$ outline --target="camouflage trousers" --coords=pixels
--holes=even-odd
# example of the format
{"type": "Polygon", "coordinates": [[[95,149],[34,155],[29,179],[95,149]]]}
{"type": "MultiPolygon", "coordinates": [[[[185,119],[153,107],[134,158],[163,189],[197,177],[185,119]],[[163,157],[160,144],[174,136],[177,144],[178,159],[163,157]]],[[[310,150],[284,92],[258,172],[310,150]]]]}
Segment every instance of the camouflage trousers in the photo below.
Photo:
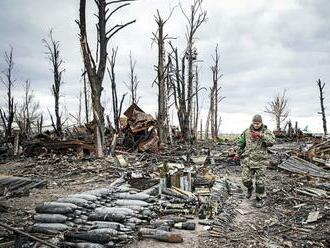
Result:
{"type": "Polygon", "coordinates": [[[265,175],[266,167],[264,166],[256,168],[251,168],[247,165],[243,165],[242,171],[241,174],[241,178],[243,185],[249,189],[253,188],[253,178],[255,175],[256,198],[264,198],[266,197],[265,188],[265,175]]]}

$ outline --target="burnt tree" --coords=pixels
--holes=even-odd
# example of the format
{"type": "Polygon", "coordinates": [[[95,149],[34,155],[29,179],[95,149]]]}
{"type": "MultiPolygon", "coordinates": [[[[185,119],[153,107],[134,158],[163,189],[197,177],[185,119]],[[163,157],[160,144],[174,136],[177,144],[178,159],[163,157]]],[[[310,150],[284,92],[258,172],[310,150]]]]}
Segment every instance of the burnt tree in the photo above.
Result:
{"type": "Polygon", "coordinates": [[[135,22],[135,20],[127,22],[123,24],[116,24],[109,28],[106,27],[111,17],[119,10],[129,5],[134,0],[118,0],[114,1],[98,0],[94,0],[98,11],[97,15],[98,22],[96,26],[97,30],[97,44],[96,55],[93,56],[90,45],[88,41],[86,27],[86,0],[80,0],[79,20],[76,21],[79,26],[80,32],[80,42],[83,55],[83,59],[90,84],[91,89],[91,93],[93,113],[93,120],[95,123],[95,140],[96,154],[99,158],[103,156],[105,123],[104,118],[104,108],[101,103],[101,96],[103,89],[102,85],[106,68],[108,54],[107,51],[107,46],[111,38],[118,32],[125,27],[135,22]]]}
{"type": "Polygon", "coordinates": [[[286,96],[286,91],[284,90],[282,94],[283,95],[277,94],[271,102],[268,102],[266,106],[265,107],[265,111],[263,111],[270,114],[274,117],[276,124],[276,129],[277,131],[281,131],[281,125],[287,118],[289,114],[288,105],[288,100],[286,96]]]}
{"type": "MultiPolygon", "coordinates": [[[[221,86],[219,86],[219,81],[222,76],[222,74],[220,74],[220,66],[219,62],[220,58],[218,47],[218,45],[217,44],[215,50],[215,54],[216,55],[212,56],[214,63],[213,67],[211,65],[212,77],[213,85],[211,95],[211,103],[212,107],[211,120],[212,140],[216,141],[217,138],[219,133],[220,118],[219,113],[219,104],[225,97],[220,95],[221,86]]],[[[211,111],[211,106],[210,109],[211,111]]]]}
{"type": "Polygon", "coordinates": [[[50,30],[49,35],[49,39],[42,39],[42,43],[43,42],[46,49],[45,53],[51,65],[51,70],[53,74],[53,80],[54,80],[51,91],[54,99],[55,122],[51,114],[50,115],[53,127],[58,136],[62,137],[62,124],[60,110],[60,102],[59,104],[60,96],[60,90],[63,83],[62,74],[66,70],[62,68],[63,61],[60,55],[59,46],[60,48],[60,43],[54,39],[52,30],[50,30]]]}
{"type": "MultiPolygon", "coordinates": [[[[126,93],[122,95],[122,97],[120,103],[118,101],[116,83],[115,68],[117,52],[118,52],[118,46],[116,49],[112,49],[111,59],[109,59],[108,57],[110,69],[109,66],[107,69],[111,84],[112,99],[113,115],[113,120],[115,128],[115,133],[113,134],[111,146],[111,150],[110,154],[113,155],[115,151],[115,149],[117,142],[117,138],[120,131],[120,117],[122,109],[122,107],[126,94],[126,93]]],[[[109,117],[108,120],[109,126],[110,128],[111,124],[109,117]]]]}
{"type": "Polygon", "coordinates": [[[5,56],[4,56],[7,67],[2,76],[0,76],[0,80],[7,90],[7,100],[6,98],[7,103],[6,110],[4,109],[0,109],[0,113],[2,124],[4,128],[5,132],[5,138],[7,139],[12,136],[12,126],[14,119],[16,109],[16,105],[14,101],[14,98],[12,94],[12,89],[16,81],[13,77],[12,73],[13,73],[14,64],[13,57],[13,49],[11,46],[9,53],[5,51],[5,56]]]}
{"type": "MultiPolygon", "coordinates": [[[[195,46],[196,32],[200,27],[206,20],[206,11],[203,10],[201,5],[204,0],[194,0],[193,4],[191,5],[189,14],[186,14],[181,7],[182,12],[186,19],[188,23],[186,27],[187,31],[185,35],[186,37],[187,44],[184,57],[182,60],[182,73],[184,73],[185,63],[187,63],[187,79],[185,83],[186,91],[186,109],[183,115],[183,125],[181,130],[186,141],[191,141],[191,125],[190,121],[192,113],[193,97],[194,97],[193,86],[194,73],[193,66],[197,59],[197,50],[195,46]]],[[[183,111],[180,107],[178,111],[183,111]]]]}
{"type": "Polygon", "coordinates": [[[194,123],[193,128],[196,140],[198,137],[197,133],[198,131],[199,112],[199,88],[200,88],[198,67],[196,65],[195,72],[195,78],[194,82],[195,82],[194,88],[195,92],[195,97],[194,114],[194,120],[193,118],[194,123]]]}
{"type": "Polygon", "coordinates": [[[32,126],[38,127],[37,126],[37,122],[41,116],[40,111],[40,107],[39,102],[35,101],[33,91],[31,88],[31,85],[29,80],[25,80],[24,91],[24,100],[19,109],[17,112],[15,120],[20,130],[21,134],[25,136],[25,137],[29,137],[32,132],[32,126]]]}
{"type": "Polygon", "coordinates": [[[125,84],[130,93],[130,104],[138,104],[140,98],[141,97],[137,96],[137,91],[139,83],[135,70],[136,62],[135,60],[133,61],[131,52],[130,51],[129,57],[130,63],[129,82],[125,82],[125,84]]]}
{"type": "Polygon", "coordinates": [[[37,133],[40,134],[42,133],[43,119],[43,115],[41,114],[40,118],[37,120],[36,125],[37,129],[37,133]]]}
{"type": "Polygon", "coordinates": [[[117,52],[118,52],[118,46],[116,49],[112,49],[111,59],[108,59],[110,68],[107,68],[107,69],[111,84],[112,99],[113,113],[113,118],[115,127],[115,131],[118,135],[120,128],[119,124],[119,120],[121,113],[122,109],[122,105],[124,101],[126,94],[123,94],[120,103],[118,101],[116,83],[115,69],[117,52]]]}
{"type": "Polygon", "coordinates": [[[326,134],[327,136],[327,126],[325,110],[324,103],[324,99],[325,99],[324,95],[324,91],[325,83],[322,83],[320,79],[319,80],[318,78],[317,83],[319,90],[320,100],[321,112],[319,112],[317,113],[322,115],[323,131],[325,136],[326,134]]]}
{"type": "Polygon", "coordinates": [[[158,47],[158,62],[155,67],[157,72],[157,78],[155,82],[158,86],[158,116],[157,114],[158,127],[160,142],[166,142],[168,134],[168,128],[167,126],[169,122],[168,119],[168,109],[167,98],[168,94],[167,79],[167,72],[168,66],[166,65],[165,56],[166,51],[165,46],[165,41],[168,37],[164,33],[164,26],[169,19],[173,11],[173,9],[171,13],[167,19],[163,19],[160,15],[159,11],[157,9],[157,15],[154,17],[157,24],[157,32],[153,34],[153,40],[157,43],[158,47]]]}
{"type": "Polygon", "coordinates": [[[184,121],[184,117],[186,114],[186,94],[185,77],[184,58],[180,59],[178,55],[178,49],[172,46],[171,42],[170,45],[172,49],[172,53],[169,54],[169,76],[171,87],[173,90],[174,103],[177,111],[177,115],[181,132],[183,129],[184,121]],[[181,64],[181,69],[180,66],[180,62],[181,64]]]}
{"type": "Polygon", "coordinates": [[[89,114],[90,98],[90,91],[88,90],[88,86],[86,76],[86,71],[84,71],[82,75],[83,77],[83,89],[84,99],[85,115],[85,122],[88,123],[89,121],[89,114]]]}

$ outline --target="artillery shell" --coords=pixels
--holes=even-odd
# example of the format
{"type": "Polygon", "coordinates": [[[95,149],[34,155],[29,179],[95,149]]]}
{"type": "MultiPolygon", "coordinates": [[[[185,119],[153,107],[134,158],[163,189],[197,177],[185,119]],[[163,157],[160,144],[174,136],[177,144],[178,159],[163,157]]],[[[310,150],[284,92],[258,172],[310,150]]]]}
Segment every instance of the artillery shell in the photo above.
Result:
{"type": "Polygon", "coordinates": [[[117,205],[122,206],[126,206],[130,205],[146,207],[150,205],[151,204],[144,201],[138,200],[129,200],[119,199],[114,202],[117,205]]]}
{"type": "Polygon", "coordinates": [[[89,215],[88,220],[93,221],[118,221],[120,222],[125,220],[126,218],[127,220],[127,215],[122,214],[118,213],[114,214],[107,214],[103,215],[99,214],[93,214],[89,215]]]}
{"type": "Polygon", "coordinates": [[[96,214],[104,215],[109,214],[121,214],[125,215],[130,216],[134,215],[134,211],[130,209],[122,207],[111,207],[113,208],[105,207],[99,207],[101,208],[96,208],[95,211],[96,214]]]}
{"type": "Polygon", "coordinates": [[[78,208],[77,205],[70,203],[51,202],[46,202],[42,204],[41,204],[36,207],[36,212],[40,213],[44,213],[61,214],[72,213],[74,210],[78,208]]]}
{"type": "Polygon", "coordinates": [[[65,233],[65,238],[70,241],[81,240],[83,240],[94,243],[99,243],[104,244],[108,242],[113,240],[117,240],[118,238],[117,236],[122,234],[124,234],[113,229],[107,228],[103,228],[101,229],[96,229],[86,232],[69,232],[65,233]]]}
{"type": "Polygon", "coordinates": [[[61,223],[35,223],[31,228],[31,232],[41,233],[48,234],[59,232],[62,232],[67,230],[70,228],[66,225],[61,223]]]}
{"type": "Polygon", "coordinates": [[[91,243],[78,243],[66,242],[61,243],[66,246],[65,247],[82,248],[104,248],[109,246],[105,246],[101,244],[91,243]]]}
{"type": "Polygon", "coordinates": [[[175,222],[174,227],[178,229],[191,230],[195,230],[196,226],[196,224],[192,222],[178,222],[180,223],[176,223],[175,222]]]}
{"type": "Polygon", "coordinates": [[[58,214],[35,214],[33,218],[34,218],[35,222],[46,223],[62,223],[66,222],[68,217],[64,215],[58,214]]]}
{"type": "Polygon", "coordinates": [[[81,207],[85,207],[88,206],[89,202],[87,200],[79,198],[69,197],[67,198],[61,198],[57,199],[57,202],[70,203],[74,204],[81,207]]]}
{"type": "Polygon", "coordinates": [[[69,197],[74,198],[79,198],[84,199],[88,201],[93,201],[93,202],[97,200],[98,198],[97,196],[89,194],[81,193],[79,194],[69,195],[69,197]]]}

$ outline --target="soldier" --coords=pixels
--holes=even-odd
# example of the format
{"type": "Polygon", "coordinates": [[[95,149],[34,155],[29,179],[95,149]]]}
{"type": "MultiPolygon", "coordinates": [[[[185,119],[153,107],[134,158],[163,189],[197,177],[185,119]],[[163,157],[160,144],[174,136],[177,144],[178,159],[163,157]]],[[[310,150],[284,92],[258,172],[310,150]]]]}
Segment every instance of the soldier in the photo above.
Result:
{"type": "Polygon", "coordinates": [[[259,115],[255,115],[252,120],[251,126],[242,133],[239,138],[237,155],[234,157],[238,158],[242,158],[242,169],[241,176],[242,182],[247,189],[247,193],[246,197],[250,200],[253,190],[253,178],[255,175],[256,199],[256,207],[260,208],[264,205],[265,191],[265,173],[266,167],[268,163],[267,158],[267,147],[273,145],[275,138],[271,131],[268,130],[266,125],[262,124],[262,117],[259,115]]]}

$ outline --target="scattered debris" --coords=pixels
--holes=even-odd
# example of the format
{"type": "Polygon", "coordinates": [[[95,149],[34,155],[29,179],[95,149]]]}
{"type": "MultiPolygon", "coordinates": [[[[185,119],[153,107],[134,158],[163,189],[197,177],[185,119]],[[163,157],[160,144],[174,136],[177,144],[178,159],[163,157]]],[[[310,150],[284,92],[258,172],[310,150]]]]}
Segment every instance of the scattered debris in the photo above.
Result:
{"type": "Polygon", "coordinates": [[[314,212],[310,212],[307,219],[306,223],[311,223],[317,221],[319,217],[319,211],[312,211],[314,212]]]}
{"type": "Polygon", "coordinates": [[[34,188],[37,187],[42,187],[46,185],[48,181],[44,180],[32,179],[23,177],[5,176],[1,176],[0,174],[0,196],[8,197],[13,196],[18,196],[29,195],[29,191],[34,188]]]}
{"type": "MultiPolygon", "coordinates": [[[[226,142],[210,149],[209,145],[199,144],[194,147],[178,144],[158,153],[132,153],[124,150],[118,151],[116,156],[97,159],[88,157],[78,160],[74,150],[71,155],[60,155],[49,153],[42,153],[36,158],[18,160],[10,165],[19,164],[7,173],[18,175],[26,175],[32,178],[47,178],[48,185],[47,189],[57,193],[54,200],[51,196],[35,207],[35,213],[31,210],[21,213],[16,220],[8,223],[20,226],[21,216],[26,216],[23,221],[26,231],[39,233],[44,239],[55,238],[55,245],[66,247],[93,247],[120,246],[131,247],[129,243],[135,244],[147,242],[156,246],[156,242],[182,242],[183,247],[190,246],[190,237],[194,236],[195,241],[202,247],[236,246],[265,247],[270,244],[280,246],[284,243],[296,248],[305,243],[324,248],[329,236],[326,228],[328,224],[329,194],[328,172],[322,168],[305,160],[291,155],[297,153],[300,144],[281,144],[271,148],[273,157],[284,162],[277,167],[292,172],[288,174],[273,167],[267,173],[267,184],[269,192],[265,207],[257,211],[245,205],[251,200],[245,200],[239,177],[240,166],[230,166],[228,157],[233,143],[226,142]],[[64,186],[72,188],[67,196],[59,189],[64,186]],[[101,182],[103,189],[98,186],[101,182]]],[[[0,243],[12,242],[12,236],[0,231],[0,243]]],[[[37,194],[33,190],[29,202],[37,194]]],[[[10,198],[11,202],[4,203],[11,205],[15,198],[10,198]]]]}
{"type": "Polygon", "coordinates": [[[310,161],[314,161],[324,165],[324,166],[329,167],[330,165],[330,140],[327,140],[320,143],[316,143],[312,146],[309,149],[306,153],[305,157],[310,161]]]}
{"type": "Polygon", "coordinates": [[[133,104],[123,113],[127,118],[127,125],[123,127],[122,132],[123,130],[124,136],[123,144],[127,149],[134,150],[138,149],[138,150],[143,152],[148,151],[155,152],[158,150],[158,146],[159,138],[157,134],[156,124],[156,120],[149,114],[147,114],[140,108],[135,104],[133,104]]]}
{"type": "Polygon", "coordinates": [[[307,161],[302,159],[295,156],[293,156],[288,159],[278,166],[280,168],[291,172],[296,173],[304,174],[312,176],[326,178],[330,178],[330,173],[323,169],[307,161]]]}

